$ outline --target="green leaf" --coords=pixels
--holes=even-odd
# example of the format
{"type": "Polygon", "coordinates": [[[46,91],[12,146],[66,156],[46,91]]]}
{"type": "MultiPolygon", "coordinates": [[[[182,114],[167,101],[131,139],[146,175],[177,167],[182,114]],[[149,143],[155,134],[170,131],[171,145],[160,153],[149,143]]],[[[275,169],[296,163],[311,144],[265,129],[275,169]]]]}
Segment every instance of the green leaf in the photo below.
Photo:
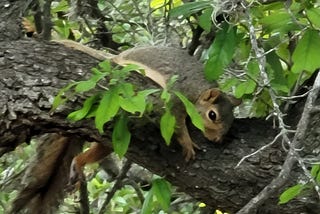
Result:
{"type": "Polygon", "coordinates": [[[135,95],[134,86],[130,83],[123,83],[118,85],[119,90],[119,94],[123,96],[124,97],[131,97],[135,95]]]}
{"type": "Polygon", "coordinates": [[[116,122],[113,130],[112,137],[113,148],[116,154],[117,154],[122,158],[125,154],[127,152],[131,137],[131,134],[129,130],[128,129],[128,118],[123,113],[118,120],[116,122]]]}
{"type": "Polygon", "coordinates": [[[286,190],[281,194],[279,198],[279,202],[277,203],[281,204],[284,204],[288,202],[300,194],[303,189],[304,189],[305,185],[301,184],[297,184],[297,185],[291,187],[286,190]]]}
{"type": "Polygon", "coordinates": [[[307,16],[313,25],[314,25],[319,28],[320,28],[320,8],[311,8],[306,11],[307,16]]]}
{"type": "Polygon", "coordinates": [[[61,21],[63,20],[56,20],[54,23],[54,28],[59,34],[62,38],[66,38],[67,39],[69,37],[70,33],[71,25],[70,27],[69,21],[65,20],[61,21]]]}
{"type": "Polygon", "coordinates": [[[160,89],[145,89],[147,90],[139,91],[138,94],[140,94],[146,98],[148,98],[146,97],[152,94],[160,91],[160,89]]]}
{"type": "Polygon", "coordinates": [[[105,60],[101,62],[98,64],[102,69],[102,72],[107,73],[109,73],[111,71],[111,67],[110,62],[109,60],[105,60]]]}
{"type": "MultiPolygon", "coordinates": [[[[168,1],[166,0],[151,0],[150,3],[150,7],[154,9],[160,9],[165,5],[167,5],[168,8],[168,1]]],[[[174,7],[178,6],[182,4],[182,0],[173,0],[171,1],[170,2],[173,7],[174,7]]]]}
{"type": "Polygon", "coordinates": [[[152,183],[152,190],[157,199],[161,206],[164,211],[167,211],[170,205],[171,193],[171,187],[169,183],[166,180],[162,179],[155,179],[152,183]]]}
{"type": "Polygon", "coordinates": [[[139,91],[135,96],[127,97],[120,97],[119,100],[120,105],[122,109],[133,114],[137,112],[141,114],[140,115],[141,117],[146,108],[147,104],[146,102],[147,96],[160,90],[158,89],[148,89],[150,90],[139,91]]]}
{"type": "Polygon", "coordinates": [[[78,121],[86,117],[89,112],[90,111],[92,106],[97,99],[98,97],[98,95],[94,95],[86,99],[84,103],[82,108],[69,114],[67,118],[73,121],[78,121]]]}
{"type": "Polygon", "coordinates": [[[248,64],[246,74],[252,79],[257,79],[259,77],[260,71],[258,62],[255,60],[251,60],[248,64]]]}
{"type": "Polygon", "coordinates": [[[316,164],[315,166],[314,164],[311,170],[311,175],[313,178],[317,178],[315,177],[319,174],[317,173],[320,173],[320,164],[316,164]]]}
{"type": "Polygon", "coordinates": [[[237,98],[241,98],[244,94],[252,94],[254,92],[256,85],[256,84],[253,80],[249,79],[248,81],[240,83],[236,88],[235,91],[235,95],[237,98]]]}
{"type": "Polygon", "coordinates": [[[52,4],[51,13],[66,12],[67,12],[69,8],[68,3],[66,0],[63,0],[58,3],[60,4],[52,4]]]}
{"type": "Polygon", "coordinates": [[[75,88],[75,91],[78,92],[84,92],[88,91],[92,89],[96,86],[96,82],[94,82],[90,80],[86,81],[82,81],[78,82],[78,83],[75,88]]]}
{"type": "Polygon", "coordinates": [[[173,135],[175,130],[176,120],[174,116],[173,116],[168,108],[166,108],[166,110],[164,114],[162,116],[160,120],[160,128],[161,134],[165,141],[167,145],[169,145],[171,141],[171,139],[173,135]]]}
{"type": "Polygon", "coordinates": [[[129,64],[125,66],[121,69],[122,72],[127,73],[131,71],[138,71],[142,69],[139,65],[133,64],[129,64]]]}
{"type": "Polygon", "coordinates": [[[172,75],[166,84],[167,89],[169,89],[169,90],[173,87],[175,82],[178,80],[179,76],[180,75],[172,75]]]}
{"type": "Polygon", "coordinates": [[[145,198],[143,205],[142,204],[141,214],[150,214],[152,213],[153,201],[153,193],[152,188],[147,194],[147,196],[145,198]]]}
{"type": "Polygon", "coordinates": [[[116,88],[109,89],[111,90],[105,92],[99,104],[96,114],[95,121],[95,125],[97,129],[98,129],[100,133],[103,133],[103,127],[105,123],[109,121],[116,115],[118,111],[120,106],[119,103],[119,98],[118,89],[116,88]]]}
{"type": "Polygon", "coordinates": [[[201,116],[192,102],[189,101],[184,95],[179,92],[175,92],[175,95],[181,100],[185,107],[188,115],[189,115],[194,126],[198,128],[199,129],[204,132],[204,124],[203,120],[201,116]]]}
{"type": "Polygon", "coordinates": [[[163,90],[160,97],[164,102],[165,104],[169,103],[170,99],[171,99],[171,95],[166,88],[164,89],[163,90]]]}
{"type": "Polygon", "coordinates": [[[69,83],[66,87],[62,88],[55,97],[53,101],[52,107],[50,111],[51,112],[55,111],[58,107],[58,106],[63,104],[64,103],[68,100],[68,97],[65,96],[65,93],[69,90],[78,83],[76,82],[72,82],[74,83],[69,83]]]}
{"type": "Polygon", "coordinates": [[[178,7],[176,7],[172,9],[169,11],[169,15],[171,18],[175,18],[179,16],[188,17],[192,14],[196,13],[204,9],[211,7],[211,2],[209,1],[200,1],[196,2],[192,2],[186,3],[178,7]]]}
{"type": "Polygon", "coordinates": [[[220,88],[221,90],[226,92],[230,90],[233,86],[235,86],[239,84],[239,79],[235,77],[230,78],[226,79],[224,83],[221,84],[220,88]]]}
{"type": "Polygon", "coordinates": [[[288,82],[284,75],[284,72],[282,66],[280,62],[280,59],[274,51],[271,51],[266,57],[267,61],[270,66],[271,69],[267,69],[268,72],[271,80],[270,85],[271,83],[272,88],[278,90],[276,91],[281,91],[287,93],[289,92],[288,82]]]}
{"type": "Polygon", "coordinates": [[[320,173],[319,171],[315,179],[317,182],[318,183],[320,183],[320,173]]]}
{"type": "Polygon", "coordinates": [[[231,61],[236,48],[237,39],[236,34],[236,27],[232,27],[227,24],[224,24],[221,29],[217,34],[215,39],[213,43],[209,49],[209,58],[205,65],[204,71],[205,73],[206,78],[210,81],[217,80],[224,71],[224,69],[231,61]]]}
{"type": "Polygon", "coordinates": [[[127,97],[129,98],[124,97],[120,97],[119,99],[120,107],[124,110],[133,114],[137,112],[141,114],[139,115],[143,114],[144,111],[146,107],[146,104],[145,97],[141,95],[137,94],[136,96],[132,97],[127,97]]]}
{"type": "Polygon", "coordinates": [[[292,59],[294,64],[293,63],[292,71],[295,73],[299,73],[305,70],[310,72],[314,72],[316,69],[320,67],[320,62],[319,58],[320,54],[320,39],[319,32],[315,30],[310,29],[305,32],[305,33],[298,43],[293,53],[292,59]]]}
{"type": "Polygon", "coordinates": [[[211,17],[213,10],[212,8],[208,9],[207,9],[203,11],[203,12],[200,16],[198,21],[201,28],[202,27],[208,34],[211,30],[212,26],[212,22],[211,17]]]}
{"type": "Polygon", "coordinates": [[[286,12],[279,12],[279,11],[276,13],[274,13],[265,17],[265,18],[260,19],[260,21],[266,33],[277,32],[287,32],[296,28],[297,28],[297,25],[296,24],[292,22],[292,19],[290,14],[286,12]]]}

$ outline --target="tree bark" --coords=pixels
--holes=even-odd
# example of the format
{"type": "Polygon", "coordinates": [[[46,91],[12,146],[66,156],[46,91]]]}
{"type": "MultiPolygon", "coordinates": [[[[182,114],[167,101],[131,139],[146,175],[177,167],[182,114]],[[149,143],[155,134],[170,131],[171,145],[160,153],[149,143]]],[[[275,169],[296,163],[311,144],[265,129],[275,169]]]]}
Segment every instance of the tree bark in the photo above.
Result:
{"type": "MultiPolygon", "coordinates": [[[[23,184],[22,197],[18,198],[12,212],[24,198],[33,197],[34,206],[45,203],[51,206],[56,206],[63,196],[64,190],[61,186],[66,186],[68,175],[68,170],[72,157],[79,149],[84,141],[96,141],[110,146],[110,136],[112,124],[107,124],[105,134],[100,135],[95,128],[92,119],[74,123],[67,120],[66,116],[72,111],[79,108],[85,96],[77,97],[50,115],[50,111],[53,99],[60,89],[65,86],[72,80],[77,81],[82,80],[90,75],[90,69],[98,64],[97,60],[83,53],[69,49],[59,44],[22,39],[22,34],[19,17],[27,7],[25,1],[13,0],[2,0],[0,6],[0,156],[14,149],[21,144],[46,133],[53,133],[39,139],[39,149],[36,157],[29,168],[29,172],[25,174],[25,181],[29,184],[23,184]],[[51,146],[52,138],[62,136],[66,145],[59,147],[51,146]],[[47,197],[37,200],[45,192],[49,197],[54,193],[53,200],[47,197]]],[[[164,177],[181,190],[212,207],[233,213],[242,207],[276,177],[282,166],[286,153],[281,142],[277,142],[259,153],[245,160],[239,167],[234,168],[242,157],[251,153],[272,141],[277,134],[271,123],[262,119],[237,119],[223,143],[215,144],[209,142],[194,128],[190,127],[192,139],[202,148],[196,153],[196,159],[187,163],[183,159],[180,146],[174,141],[170,147],[165,146],[157,126],[152,123],[142,123],[133,120],[132,133],[132,141],[126,157],[131,160],[164,177]]],[[[277,205],[279,195],[275,194],[259,208],[258,213],[319,213],[316,207],[318,202],[310,196],[296,200],[285,205],[277,205]]],[[[314,111],[306,135],[303,149],[301,153],[305,157],[319,157],[320,149],[320,130],[319,109],[320,102],[319,97],[317,101],[318,109],[314,111]]],[[[290,124],[293,128],[301,115],[301,102],[297,103],[289,113],[290,124]]],[[[285,188],[298,182],[302,173],[298,165],[291,173],[291,182],[276,192],[281,193],[285,188]]],[[[133,81],[137,84],[142,86],[152,84],[141,76],[135,74],[133,81]]],[[[40,213],[47,213],[52,211],[44,210],[40,213]]],[[[187,84],[192,78],[183,83],[187,84]]]]}
{"type": "MultiPolygon", "coordinates": [[[[145,124],[133,121],[132,140],[126,157],[153,172],[165,177],[169,181],[183,191],[215,208],[234,213],[244,205],[275,177],[281,168],[286,153],[280,142],[278,142],[243,162],[238,168],[234,168],[240,159],[273,140],[277,133],[270,122],[259,119],[237,119],[223,143],[215,144],[207,141],[198,131],[191,127],[191,134],[194,140],[201,148],[196,155],[196,160],[186,163],[183,159],[180,147],[174,141],[170,147],[165,146],[157,126],[151,123],[145,124]]],[[[107,124],[105,134],[99,135],[91,120],[73,123],[66,119],[67,114],[73,110],[79,108],[83,97],[79,97],[66,104],[63,108],[59,108],[53,115],[49,115],[53,98],[61,88],[65,86],[72,80],[78,81],[88,77],[91,68],[98,64],[97,60],[83,53],[69,49],[58,44],[23,39],[9,42],[0,42],[0,69],[1,73],[0,88],[0,155],[13,150],[21,143],[28,142],[31,138],[46,133],[58,133],[68,137],[76,136],[82,140],[95,141],[109,145],[110,143],[111,124],[107,124]]],[[[259,213],[294,213],[307,212],[312,203],[303,203],[299,200],[285,205],[277,205],[278,195],[275,195],[260,208],[259,213]]],[[[306,155],[310,155],[319,150],[319,135],[320,131],[319,118],[319,112],[315,112],[306,138],[306,155]]],[[[301,173],[298,166],[292,173],[292,182],[297,182],[297,176],[301,173]]],[[[137,74],[134,81],[138,84],[147,81],[137,74]]],[[[285,187],[278,192],[283,191],[285,187]]]]}

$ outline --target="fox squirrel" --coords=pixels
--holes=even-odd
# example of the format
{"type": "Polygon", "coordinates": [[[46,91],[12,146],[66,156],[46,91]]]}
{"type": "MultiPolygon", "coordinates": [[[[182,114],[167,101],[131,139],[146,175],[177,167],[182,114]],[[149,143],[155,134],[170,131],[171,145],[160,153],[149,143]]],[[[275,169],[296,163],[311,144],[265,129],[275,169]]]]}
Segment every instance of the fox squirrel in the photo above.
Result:
{"type": "MultiPolygon", "coordinates": [[[[173,75],[179,75],[178,82],[190,78],[190,73],[188,77],[188,72],[196,73],[203,73],[203,65],[194,58],[188,55],[186,51],[176,48],[148,46],[144,47],[134,48],[123,52],[118,55],[112,55],[92,49],[72,41],[63,40],[58,42],[63,44],[68,47],[79,50],[101,60],[108,59],[115,63],[123,66],[129,64],[136,64],[140,67],[145,70],[145,75],[161,87],[165,88],[168,80],[173,75]]],[[[175,84],[174,89],[183,92],[191,102],[193,102],[203,119],[205,129],[204,136],[211,141],[220,142],[229,129],[233,121],[234,117],[232,111],[234,107],[239,105],[242,101],[232,96],[226,94],[219,90],[216,83],[208,83],[201,74],[192,76],[195,86],[180,84],[175,84]]],[[[177,98],[173,100],[174,106],[172,110],[176,118],[177,122],[175,133],[177,140],[183,148],[183,154],[186,160],[194,159],[195,155],[194,148],[199,148],[192,140],[189,134],[186,124],[186,120],[187,114],[182,103],[177,98]]],[[[92,163],[100,160],[112,152],[110,148],[106,148],[102,143],[93,143],[92,147],[83,153],[75,157],[71,165],[70,180],[75,181],[83,176],[82,171],[83,166],[88,163],[92,163]]]]}
{"type": "MultiPolygon", "coordinates": [[[[62,44],[67,47],[75,49],[86,53],[97,59],[102,60],[108,59],[115,63],[123,66],[129,64],[135,64],[141,67],[145,72],[145,76],[149,78],[164,89],[168,80],[174,75],[179,75],[178,84],[174,85],[174,89],[183,92],[191,102],[193,102],[203,119],[205,128],[204,135],[210,141],[220,142],[229,129],[233,121],[234,117],[232,112],[234,107],[240,105],[241,101],[232,96],[226,94],[219,90],[216,83],[209,83],[204,79],[203,70],[203,65],[185,51],[181,49],[169,47],[161,47],[149,46],[130,49],[121,53],[118,55],[114,55],[99,51],[70,40],[58,40],[57,42],[62,44]],[[189,81],[191,85],[182,84],[186,78],[192,77],[194,81],[189,81]]],[[[189,134],[186,124],[187,113],[181,101],[176,98],[173,101],[174,108],[172,110],[176,118],[177,122],[175,133],[177,140],[183,148],[183,154],[187,162],[195,157],[194,147],[198,147],[192,140],[189,134]]],[[[97,143],[93,143],[92,147],[85,152],[80,154],[73,159],[70,171],[70,180],[75,180],[82,177],[82,168],[88,163],[97,162],[112,152],[112,149],[106,147],[102,144],[97,143]]],[[[30,30],[26,19],[23,24],[26,30],[30,30]]]]}

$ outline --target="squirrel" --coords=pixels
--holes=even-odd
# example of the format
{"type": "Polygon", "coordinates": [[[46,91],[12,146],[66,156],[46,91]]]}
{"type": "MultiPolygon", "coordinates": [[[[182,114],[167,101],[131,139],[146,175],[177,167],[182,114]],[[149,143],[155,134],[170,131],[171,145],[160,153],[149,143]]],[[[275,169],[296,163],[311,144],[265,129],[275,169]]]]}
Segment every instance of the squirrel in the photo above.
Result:
{"type": "MultiPolygon", "coordinates": [[[[185,51],[181,49],[169,47],[160,47],[150,46],[133,48],[123,52],[118,55],[112,55],[84,46],[72,41],[66,40],[57,41],[68,47],[79,50],[88,54],[97,59],[102,60],[108,59],[117,64],[123,66],[130,64],[135,64],[144,69],[145,75],[161,87],[165,88],[168,80],[174,75],[179,75],[178,81],[184,82],[185,78],[190,78],[190,72],[196,75],[192,75],[194,86],[179,84],[175,84],[174,89],[183,92],[187,97],[193,103],[203,119],[205,130],[203,134],[209,141],[220,142],[229,129],[233,121],[234,117],[232,112],[234,107],[240,105],[241,101],[230,95],[228,95],[218,89],[216,83],[209,83],[204,79],[203,70],[203,65],[197,60],[185,51]]],[[[186,161],[194,159],[195,155],[194,148],[198,148],[191,138],[186,123],[187,114],[182,102],[177,99],[173,100],[173,114],[177,120],[176,124],[175,135],[177,140],[182,147],[184,156],[186,161]]],[[[92,163],[102,159],[113,151],[100,143],[93,143],[92,147],[83,153],[75,157],[71,165],[70,180],[73,181],[82,176],[82,168],[88,163],[92,163]]]]}
{"type": "MultiPolygon", "coordinates": [[[[85,46],[70,40],[58,40],[54,42],[60,43],[67,47],[75,49],[88,54],[93,57],[99,60],[103,60],[108,59],[114,63],[123,66],[130,64],[135,64],[144,69],[145,75],[161,87],[166,88],[167,81],[174,75],[178,75],[179,79],[176,81],[180,84],[174,84],[174,89],[183,92],[192,103],[194,103],[204,122],[204,135],[209,141],[220,142],[229,129],[233,121],[234,117],[232,112],[234,107],[242,104],[240,100],[219,90],[217,83],[210,83],[205,80],[203,73],[203,65],[195,58],[191,56],[184,50],[171,47],[162,47],[150,46],[133,48],[123,52],[118,55],[114,55],[85,46]],[[182,84],[186,78],[192,77],[193,81],[189,81],[191,85],[182,84]]],[[[182,102],[175,98],[173,101],[173,114],[176,118],[176,124],[175,135],[177,140],[182,147],[184,156],[186,161],[194,159],[195,155],[194,148],[198,148],[191,138],[186,123],[187,114],[182,102]]],[[[70,170],[70,180],[74,181],[79,178],[83,178],[82,169],[87,163],[91,163],[99,161],[112,152],[112,149],[107,147],[100,143],[93,143],[92,147],[88,150],[80,154],[73,159],[70,170]]]]}

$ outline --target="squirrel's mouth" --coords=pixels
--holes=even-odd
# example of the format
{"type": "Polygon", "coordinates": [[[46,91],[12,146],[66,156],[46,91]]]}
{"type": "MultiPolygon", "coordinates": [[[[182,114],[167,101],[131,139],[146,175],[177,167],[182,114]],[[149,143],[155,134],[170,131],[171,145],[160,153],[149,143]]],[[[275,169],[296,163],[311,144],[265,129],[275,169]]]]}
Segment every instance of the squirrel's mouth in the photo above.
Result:
{"type": "Polygon", "coordinates": [[[213,142],[219,143],[223,141],[222,140],[223,135],[222,130],[216,129],[207,129],[206,127],[204,134],[205,137],[209,140],[213,142]]]}

